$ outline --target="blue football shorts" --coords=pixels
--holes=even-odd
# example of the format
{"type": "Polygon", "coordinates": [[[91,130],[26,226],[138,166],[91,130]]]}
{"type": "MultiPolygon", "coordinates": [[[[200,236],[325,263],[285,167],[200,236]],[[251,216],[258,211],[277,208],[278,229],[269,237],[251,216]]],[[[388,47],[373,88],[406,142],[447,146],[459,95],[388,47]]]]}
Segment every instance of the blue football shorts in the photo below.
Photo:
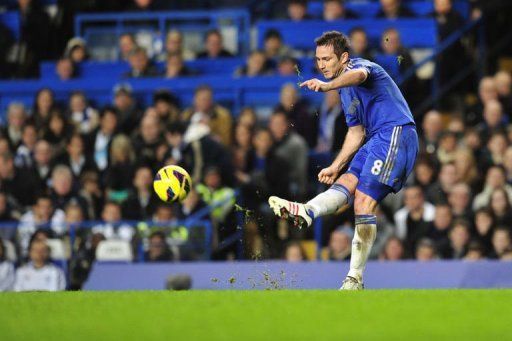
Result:
{"type": "Polygon", "coordinates": [[[347,172],[355,175],[359,180],[357,187],[358,190],[368,195],[379,202],[391,192],[398,192],[403,186],[414,167],[419,148],[417,132],[413,124],[396,126],[383,129],[370,137],[354,156],[347,172]]]}

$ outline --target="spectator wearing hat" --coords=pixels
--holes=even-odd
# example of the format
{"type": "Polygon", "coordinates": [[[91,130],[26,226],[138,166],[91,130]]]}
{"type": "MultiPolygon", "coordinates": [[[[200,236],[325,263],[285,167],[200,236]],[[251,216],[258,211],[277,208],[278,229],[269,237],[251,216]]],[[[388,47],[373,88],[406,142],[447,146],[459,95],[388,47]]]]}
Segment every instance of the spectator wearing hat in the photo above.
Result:
{"type": "Polygon", "coordinates": [[[64,54],[65,57],[70,59],[75,65],[81,63],[89,58],[87,50],[87,46],[86,42],[83,38],[77,37],[73,37],[75,38],[70,39],[66,47],[64,54]]]}
{"type": "Polygon", "coordinates": [[[135,47],[135,49],[130,52],[128,56],[128,61],[130,65],[131,70],[123,75],[124,78],[137,78],[154,77],[158,76],[158,72],[154,65],[150,61],[145,49],[141,47],[135,47]]]}
{"type": "Polygon", "coordinates": [[[62,270],[54,265],[50,261],[50,249],[44,241],[35,240],[30,244],[29,255],[30,262],[27,264],[19,268],[16,272],[16,278],[14,288],[15,291],[60,291],[65,290],[66,286],[65,274],[62,270]]]}
{"type": "Polygon", "coordinates": [[[142,111],[139,107],[134,97],[131,85],[127,83],[120,83],[115,86],[113,90],[114,93],[113,106],[117,111],[118,115],[118,130],[123,133],[128,135],[132,133],[139,124],[142,117],[142,111]]]}
{"type": "Polygon", "coordinates": [[[221,32],[217,29],[212,29],[207,32],[205,38],[204,45],[205,43],[205,51],[198,53],[197,58],[208,58],[212,59],[221,58],[226,58],[233,57],[233,54],[224,48],[223,43],[223,38],[221,32]]]}

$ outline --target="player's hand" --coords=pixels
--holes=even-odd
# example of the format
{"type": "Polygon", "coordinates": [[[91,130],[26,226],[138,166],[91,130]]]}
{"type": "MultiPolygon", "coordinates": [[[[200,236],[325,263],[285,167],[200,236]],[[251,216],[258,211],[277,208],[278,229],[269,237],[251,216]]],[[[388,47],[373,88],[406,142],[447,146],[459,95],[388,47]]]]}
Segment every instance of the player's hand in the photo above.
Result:
{"type": "Polygon", "coordinates": [[[326,92],[330,90],[331,90],[330,83],[324,82],[315,78],[316,79],[311,79],[304,82],[300,84],[300,87],[307,87],[307,88],[316,92],[326,92]]]}
{"type": "Polygon", "coordinates": [[[318,178],[319,182],[326,184],[331,185],[336,181],[339,175],[339,171],[337,167],[333,166],[331,166],[321,170],[318,175],[318,178]]]}

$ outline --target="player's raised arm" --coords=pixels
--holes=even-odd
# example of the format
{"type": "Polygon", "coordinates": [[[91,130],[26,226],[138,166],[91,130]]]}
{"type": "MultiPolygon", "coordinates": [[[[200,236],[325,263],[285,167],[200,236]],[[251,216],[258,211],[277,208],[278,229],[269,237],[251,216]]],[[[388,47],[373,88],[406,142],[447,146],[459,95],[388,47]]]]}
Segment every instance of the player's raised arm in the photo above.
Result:
{"type": "Polygon", "coordinates": [[[321,170],[318,175],[318,180],[323,183],[331,185],[336,181],[340,174],[344,166],[351,160],[353,156],[357,151],[363,143],[365,138],[365,131],[363,125],[358,125],[350,127],[345,138],[341,151],[338,154],[336,158],[330,166],[321,170]]]}
{"type": "Polygon", "coordinates": [[[318,92],[318,91],[323,92],[339,89],[339,88],[358,85],[364,82],[368,76],[368,72],[364,69],[357,69],[355,70],[350,70],[343,73],[329,82],[324,82],[315,78],[306,81],[300,84],[301,87],[306,87],[311,90],[318,92]]]}

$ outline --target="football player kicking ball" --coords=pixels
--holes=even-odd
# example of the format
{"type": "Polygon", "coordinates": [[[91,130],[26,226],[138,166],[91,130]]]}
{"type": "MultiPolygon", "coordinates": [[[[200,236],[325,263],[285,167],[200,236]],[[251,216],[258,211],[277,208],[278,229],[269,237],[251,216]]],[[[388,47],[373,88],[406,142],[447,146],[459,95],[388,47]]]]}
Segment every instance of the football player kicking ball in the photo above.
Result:
{"type": "Polygon", "coordinates": [[[331,81],[325,82],[315,79],[305,81],[300,85],[314,91],[327,91],[339,89],[342,104],[349,129],[341,150],[331,165],[321,170],[318,176],[319,181],[333,186],[305,204],[292,202],[273,196],[269,198],[269,205],[277,216],[287,219],[300,228],[310,226],[315,218],[336,212],[340,208],[354,203],[355,219],[355,228],[349,272],[340,289],[353,290],[363,290],[363,274],[370,251],[376,236],[376,209],[379,202],[390,193],[399,191],[413,168],[418,150],[418,139],[412,114],[399,88],[381,66],[364,59],[349,57],[349,43],[346,36],[336,31],[330,31],[316,39],[316,62],[324,77],[331,81]],[[348,171],[341,175],[341,170],[349,163],[348,171]]]}

